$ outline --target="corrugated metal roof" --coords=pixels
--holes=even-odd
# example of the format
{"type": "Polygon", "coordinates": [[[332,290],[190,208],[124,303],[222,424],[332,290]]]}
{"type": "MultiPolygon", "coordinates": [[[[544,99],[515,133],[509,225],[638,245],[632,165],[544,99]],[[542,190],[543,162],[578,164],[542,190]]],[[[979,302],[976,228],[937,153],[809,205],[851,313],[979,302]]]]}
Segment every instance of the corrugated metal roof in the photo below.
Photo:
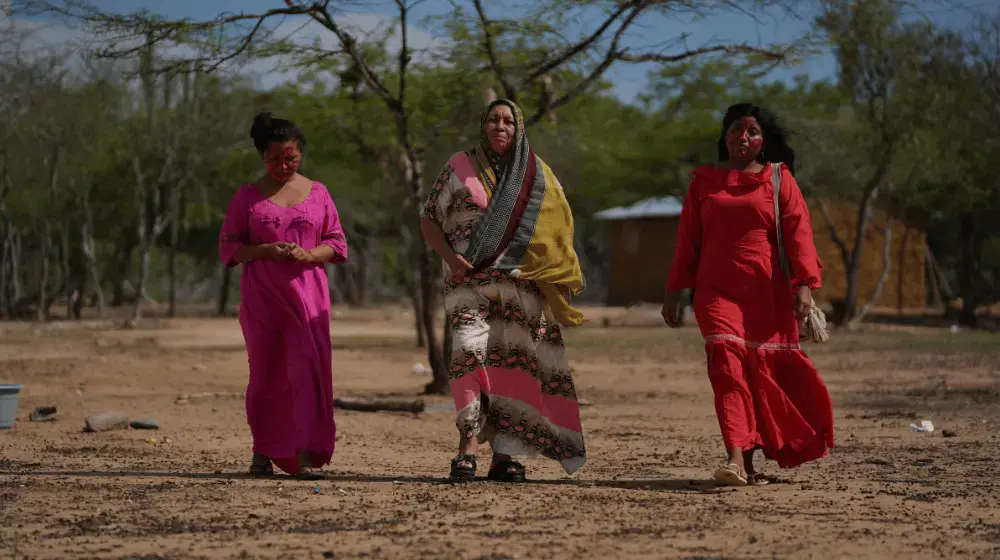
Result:
{"type": "Polygon", "coordinates": [[[665,217],[680,217],[683,202],[681,198],[673,196],[644,199],[630,206],[607,209],[596,213],[594,217],[599,220],[611,221],[631,219],[665,217]]]}

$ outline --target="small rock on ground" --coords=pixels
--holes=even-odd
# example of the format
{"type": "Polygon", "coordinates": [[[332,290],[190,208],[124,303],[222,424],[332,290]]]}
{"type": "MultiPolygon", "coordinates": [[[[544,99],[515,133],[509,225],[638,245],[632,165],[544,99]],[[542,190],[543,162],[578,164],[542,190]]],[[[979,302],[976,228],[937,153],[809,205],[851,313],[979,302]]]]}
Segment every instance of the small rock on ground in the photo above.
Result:
{"type": "Polygon", "coordinates": [[[93,415],[86,417],[84,431],[87,432],[98,432],[127,429],[129,424],[128,416],[121,412],[109,412],[93,415]]]}
{"type": "Polygon", "coordinates": [[[57,408],[54,406],[48,406],[46,407],[38,407],[31,412],[29,416],[29,421],[36,422],[47,422],[56,420],[57,408]]]}

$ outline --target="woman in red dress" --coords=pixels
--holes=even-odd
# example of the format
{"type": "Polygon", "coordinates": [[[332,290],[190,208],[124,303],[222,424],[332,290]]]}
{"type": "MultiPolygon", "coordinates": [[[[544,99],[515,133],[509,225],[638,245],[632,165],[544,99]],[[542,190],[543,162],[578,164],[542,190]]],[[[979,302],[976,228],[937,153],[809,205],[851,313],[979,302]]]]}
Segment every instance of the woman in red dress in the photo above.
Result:
{"type": "Polygon", "coordinates": [[[816,368],[799,346],[799,322],[809,313],[813,292],[821,287],[821,265],[816,252],[808,208],[793,177],[795,155],[773,113],[748,102],[730,107],[724,118],[719,144],[719,164],[696,167],[683,206],[677,237],[675,256],[669,274],[662,314],[669,327],[680,326],[679,291],[694,288],[693,310],[705,340],[709,377],[715,396],[715,406],[728,456],[727,463],[715,472],[715,480],[735,486],[767,484],[767,479],[753,470],[753,455],[757,449],[786,469],[823,457],[833,445],[833,416],[831,398],[816,368]],[[783,273],[777,248],[771,162],[781,164],[780,210],[783,241],[790,267],[790,279],[783,273]]]}

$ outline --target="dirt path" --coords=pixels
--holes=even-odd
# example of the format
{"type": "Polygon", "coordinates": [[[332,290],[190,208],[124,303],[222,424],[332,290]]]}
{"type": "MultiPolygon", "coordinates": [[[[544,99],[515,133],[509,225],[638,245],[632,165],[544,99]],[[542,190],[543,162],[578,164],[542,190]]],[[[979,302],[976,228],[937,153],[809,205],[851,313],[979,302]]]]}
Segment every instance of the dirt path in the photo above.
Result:
{"type": "MultiPolygon", "coordinates": [[[[568,336],[579,392],[591,405],[583,409],[590,461],[571,479],[546,461],[527,462],[533,482],[520,487],[477,482],[455,486],[443,481],[456,439],[451,412],[399,415],[337,412],[339,439],[330,482],[246,479],[250,440],[241,400],[232,396],[176,405],[179,393],[242,391],[246,378],[246,359],[237,323],[229,319],[151,321],[153,328],[124,330],[106,322],[81,325],[0,325],[0,381],[25,384],[16,429],[0,431],[0,557],[31,558],[405,558],[1000,558],[1000,486],[996,476],[1000,446],[1000,337],[939,331],[838,333],[833,345],[812,350],[837,405],[837,448],[830,458],[791,472],[765,465],[780,483],[758,489],[719,489],[704,480],[723,456],[697,332],[636,327],[584,328],[568,336]],[[153,416],[164,426],[159,432],[80,433],[85,415],[106,410],[123,410],[134,418],[153,416]],[[42,405],[57,405],[60,420],[50,423],[28,423],[29,411],[42,405]],[[930,435],[911,432],[909,423],[930,417],[939,430],[930,435]]],[[[335,386],[339,395],[415,396],[427,379],[410,371],[421,359],[407,322],[348,315],[334,320],[335,386]]],[[[608,324],[629,323],[616,316],[608,324]]]]}

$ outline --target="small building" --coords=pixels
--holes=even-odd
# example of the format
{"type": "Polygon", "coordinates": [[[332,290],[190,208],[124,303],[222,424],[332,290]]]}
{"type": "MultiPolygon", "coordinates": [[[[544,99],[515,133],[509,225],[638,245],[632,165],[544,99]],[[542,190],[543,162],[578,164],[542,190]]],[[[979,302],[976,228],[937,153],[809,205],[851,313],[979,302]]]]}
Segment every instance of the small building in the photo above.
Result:
{"type": "Polygon", "coordinates": [[[662,302],[667,275],[673,258],[682,200],[676,197],[661,197],[643,200],[631,206],[608,209],[594,214],[596,219],[609,222],[609,258],[607,306],[625,306],[643,302],[662,302]]]}
{"type": "MultiPolygon", "coordinates": [[[[682,201],[679,197],[660,197],[643,200],[631,206],[614,208],[595,213],[594,217],[609,224],[609,258],[607,305],[618,306],[662,302],[666,279],[673,259],[682,201]]],[[[876,306],[882,308],[923,310],[926,300],[926,237],[924,232],[895,219],[892,230],[890,271],[876,306]]],[[[843,298],[846,290],[845,268],[839,247],[831,233],[816,200],[808,200],[817,250],[824,267],[824,287],[815,297],[820,301],[833,302],[843,298]]],[[[866,229],[859,278],[859,305],[867,301],[874,289],[883,270],[885,213],[876,213],[866,229]]],[[[848,248],[852,249],[857,208],[849,204],[827,202],[827,212],[835,229],[848,248]]]]}

